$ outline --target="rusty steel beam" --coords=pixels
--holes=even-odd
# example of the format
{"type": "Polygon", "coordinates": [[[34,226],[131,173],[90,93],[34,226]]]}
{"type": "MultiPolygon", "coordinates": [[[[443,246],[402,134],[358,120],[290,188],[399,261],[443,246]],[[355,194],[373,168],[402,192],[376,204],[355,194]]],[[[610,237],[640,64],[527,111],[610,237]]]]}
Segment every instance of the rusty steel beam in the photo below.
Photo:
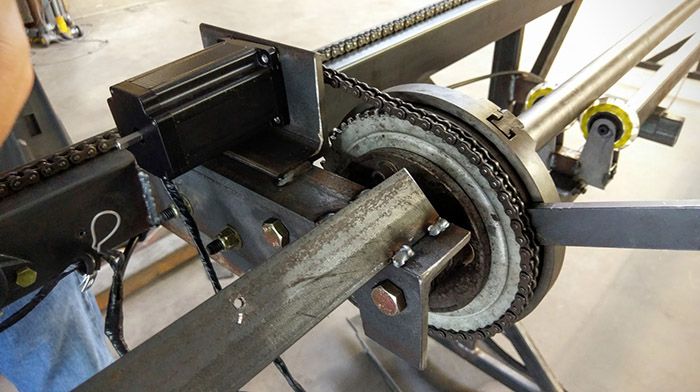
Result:
{"type": "Polygon", "coordinates": [[[408,172],[402,170],[358,199],[273,257],[268,262],[245,275],[82,385],[77,390],[123,391],[129,390],[168,391],[176,390],[199,391],[237,390],[294,343],[390,262],[390,257],[400,246],[421,237],[429,224],[437,221],[437,214],[408,172]]]}

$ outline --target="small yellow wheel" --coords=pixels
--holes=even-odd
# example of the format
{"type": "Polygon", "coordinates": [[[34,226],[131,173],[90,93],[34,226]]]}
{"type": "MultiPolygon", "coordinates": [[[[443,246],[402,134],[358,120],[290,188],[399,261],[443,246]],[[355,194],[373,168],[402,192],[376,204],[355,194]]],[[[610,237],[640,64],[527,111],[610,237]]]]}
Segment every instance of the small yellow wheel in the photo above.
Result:
{"type": "Polygon", "coordinates": [[[616,125],[616,137],[614,147],[618,149],[624,148],[634,141],[639,133],[640,121],[635,110],[630,109],[625,101],[617,98],[609,97],[605,97],[595,101],[580,117],[580,122],[582,131],[585,138],[587,138],[590,130],[597,121],[606,120],[611,122],[616,125]]]}
{"type": "Polygon", "coordinates": [[[529,110],[536,103],[541,99],[553,92],[556,86],[547,82],[544,82],[537,85],[531,89],[526,98],[524,110],[529,110]]]}

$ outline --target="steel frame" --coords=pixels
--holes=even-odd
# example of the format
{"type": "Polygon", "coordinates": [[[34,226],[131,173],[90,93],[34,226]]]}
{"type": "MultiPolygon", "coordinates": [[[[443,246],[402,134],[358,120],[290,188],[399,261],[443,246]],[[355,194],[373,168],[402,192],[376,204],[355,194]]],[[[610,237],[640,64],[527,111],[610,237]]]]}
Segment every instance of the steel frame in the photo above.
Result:
{"type": "MultiPolygon", "coordinates": [[[[658,71],[662,66],[660,62],[672,54],[678,51],[691,37],[689,36],[674,44],[660,51],[656,54],[645,60],[636,65],[638,67],[644,69],[655,71],[658,71]]],[[[689,79],[696,80],[700,80],[700,63],[698,63],[696,69],[688,73],[687,76],[689,79]]]]}
{"type": "MultiPolygon", "coordinates": [[[[328,250],[319,238],[326,229],[353,233],[368,226],[351,227],[346,217],[358,213],[358,208],[372,208],[360,199],[326,221],[232,285],[83,385],[82,390],[98,389],[115,390],[144,387],[155,390],[174,389],[217,389],[241,386],[379,271],[388,259],[385,253],[387,244],[395,244],[398,238],[387,238],[378,232],[371,239],[365,231],[360,236],[371,249],[345,253],[339,248],[328,250]],[[310,274],[310,264],[296,255],[302,251],[315,257],[323,255],[329,274],[310,274]],[[308,285],[292,294],[284,284],[290,277],[288,265],[300,267],[291,274],[308,285]],[[359,262],[363,269],[352,272],[343,270],[349,259],[359,262]],[[290,293],[283,303],[291,309],[280,308],[275,293],[290,293]],[[237,366],[224,369],[218,359],[224,357],[237,366]],[[151,365],[161,368],[156,374],[142,371],[142,367],[151,365]],[[235,305],[240,298],[253,299],[241,305],[235,305]],[[338,271],[349,274],[341,279],[336,278],[338,271]],[[304,311],[308,307],[314,308],[312,313],[304,311]]],[[[582,1],[546,0],[531,1],[525,8],[519,0],[475,0],[351,54],[328,62],[327,66],[343,71],[379,88],[426,80],[429,75],[457,61],[489,43],[497,41],[493,64],[494,72],[518,69],[519,52],[525,24],[559,6],[563,6],[535,64],[533,72],[543,77],[547,74],[582,1]]],[[[502,362],[485,364],[482,357],[470,357],[466,347],[453,347],[456,352],[509,386],[516,385],[508,372],[535,372],[521,379],[521,387],[529,382],[543,390],[558,390],[558,386],[527,338],[514,326],[507,333],[526,363],[523,369],[491,347],[502,362]]],[[[340,122],[356,103],[330,91],[321,102],[322,116],[326,129],[340,122]]],[[[498,77],[493,80],[489,96],[503,107],[510,105],[515,96],[512,78],[498,77]]],[[[421,215],[400,224],[402,238],[435,217],[434,213],[421,208],[421,215]]],[[[413,191],[416,204],[427,203],[419,189],[413,191]]],[[[384,221],[376,227],[370,225],[373,231],[397,223],[384,221]]],[[[367,197],[382,197],[376,188],[367,197]]],[[[353,217],[365,221],[371,213],[353,217]]],[[[262,205],[255,195],[248,202],[262,205]]],[[[390,198],[385,198],[390,208],[396,207],[390,198]]],[[[230,179],[219,179],[225,187],[230,179]]]]}
{"type": "Polygon", "coordinates": [[[402,170],[359,198],[353,203],[322,223],[308,234],[286,247],[263,265],[248,273],[80,386],[77,390],[121,391],[126,390],[168,391],[177,390],[222,391],[237,390],[299,339],[389,263],[391,254],[387,251],[422,238],[428,225],[437,221],[437,214],[425,196],[406,170],[402,170]]]}
{"type": "MultiPolygon", "coordinates": [[[[572,0],[545,0],[529,1],[527,7],[522,7],[521,0],[473,0],[463,5],[360,50],[337,59],[327,62],[326,66],[343,72],[378,88],[382,89],[403,84],[428,81],[430,75],[454,63],[486,46],[522,29],[525,25],[552,10],[570,3],[572,0]]],[[[327,91],[323,100],[324,124],[328,127],[341,122],[344,116],[358,103],[337,91],[327,91]]]]}
{"type": "Polygon", "coordinates": [[[506,329],[504,335],[510,342],[522,360],[521,362],[511,356],[497,343],[491,338],[487,339],[472,346],[468,346],[447,340],[435,339],[440,343],[473,365],[511,389],[518,392],[561,392],[565,390],[553,374],[543,357],[535,347],[534,343],[522,326],[516,324],[506,329]]]}
{"type": "MultiPolygon", "coordinates": [[[[132,387],[147,387],[154,390],[176,389],[193,387],[217,390],[222,387],[240,386],[271,361],[344,300],[363,283],[379,270],[373,269],[353,272],[353,278],[343,277],[342,282],[354,281],[352,286],[338,285],[333,293],[326,292],[323,299],[318,297],[318,285],[328,288],[327,279],[312,279],[301,295],[294,295],[294,309],[314,308],[313,317],[296,317],[292,323],[292,314],[273,306],[270,313],[282,316],[274,331],[285,338],[274,337],[274,344],[268,344],[272,338],[259,327],[262,320],[269,320],[254,307],[275,300],[268,297],[264,300],[257,298],[261,286],[277,287],[284,266],[304,247],[322,245],[316,238],[323,230],[339,231],[327,228],[339,219],[334,215],[308,234],[301,236],[310,227],[306,218],[300,217],[301,231],[297,240],[265,263],[245,274],[239,281],[205,303],[84,384],[80,389],[122,389],[132,387]],[[242,313],[232,305],[242,294],[255,301],[242,313]],[[156,362],[161,370],[141,376],[141,367],[156,362]],[[237,365],[232,370],[215,360],[224,356],[237,365]],[[243,313],[243,323],[231,331],[230,326],[238,320],[243,313]],[[219,343],[211,344],[210,339],[216,339],[219,343]],[[212,328],[220,333],[211,335],[212,328]],[[200,349],[214,346],[211,351],[200,349]],[[162,358],[171,358],[165,364],[162,358]]],[[[342,70],[380,88],[426,79],[427,75],[447,66],[493,41],[501,39],[498,45],[501,56],[494,59],[494,67],[498,69],[517,68],[523,27],[527,23],[555,8],[570,3],[563,0],[539,0],[517,13],[509,12],[518,4],[519,0],[475,0],[360,51],[330,62],[328,66],[342,70]],[[434,42],[450,43],[438,47],[434,42]],[[470,37],[461,41],[453,37],[470,37]],[[413,56],[418,51],[422,56],[413,56]],[[385,72],[389,68],[396,72],[385,72]]],[[[233,180],[204,168],[188,174],[180,179],[181,187],[195,189],[213,181],[223,190],[236,188],[226,202],[235,204],[238,196],[246,194],[246,202],[269,211],[270,200],[255,192],[247,192],[233,180]]],[[[336,124],[356,104],[331,92],[322,100],[322,109],[334,108],[333,114],[323,116],[324,124],[336,124]]],[[[196,198],[196,209],[210,210],[216,198],[201,204],[204,199],[196,198]]],[[[494,91],[494,99],[499,99],[509,88],[502,79],[500,84],[494,91]]],[[[363,204],[355,201],[337,215],[346,216],[363,204]]],[[[393,240],[378,235],[368,245],[390,244],[393,240]]],[[[381,261],[375,258],[372,265],[382,265],[387,259],[384,253],[381,261]]],[[[337,266],[346,264],[347,260],[339,256],[337,266]]],[[[250,169],[266,171],[264,166],[254,165],[250,169]]],[[[285,287],[264,292],[285,292],[285,287]]],[[[556,49],[552,48],[546,55],[551,56],[556,49]]],[[[213,31],[212,27],[204,27],[204,31],[213,31]]],[[[208,234],[213,237],[213,226],[208,234]]],[[[428,221],[424,214],[422,222],[428,221]]]]}

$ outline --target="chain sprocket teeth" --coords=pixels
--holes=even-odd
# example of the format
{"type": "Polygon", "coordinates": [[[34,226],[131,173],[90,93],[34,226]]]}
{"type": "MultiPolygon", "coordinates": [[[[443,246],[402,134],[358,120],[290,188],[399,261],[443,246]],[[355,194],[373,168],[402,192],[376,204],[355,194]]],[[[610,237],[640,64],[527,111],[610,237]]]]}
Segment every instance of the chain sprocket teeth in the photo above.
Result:
{"type": "Polygon", "coordinates": [[[469,331],[456,331],[430,326],[430,333],[472,343],[474,339],[484,339],[502,331],[508,326],[513,324],[524,311],[535,290],[539,268],[539,248],[534,239],[534,233],[529,225],[529,219],[526,214],[525,203],[501,165],[481,144],[464,130],[448,120],[404,102],[377,89],[335,70],[324,67],[324,80],[332,87],[341,88],[345,91],[360,91],[362,100],[371,104],[376,108],[349,117],[340,125],[338,136],[354,119],[365,118],[363,113],[370,113],[366,116],[377,115],[393,115],[405,112],[405,118],[397,117],[441,138],[446,144],[453,145],[473,164],[478,167],[481,174],[495,191],[507,215],[511,220],[510,226],[514,233],[520,249],[520,271],[517,291],[507,311],[487,326],[469,331]]]}

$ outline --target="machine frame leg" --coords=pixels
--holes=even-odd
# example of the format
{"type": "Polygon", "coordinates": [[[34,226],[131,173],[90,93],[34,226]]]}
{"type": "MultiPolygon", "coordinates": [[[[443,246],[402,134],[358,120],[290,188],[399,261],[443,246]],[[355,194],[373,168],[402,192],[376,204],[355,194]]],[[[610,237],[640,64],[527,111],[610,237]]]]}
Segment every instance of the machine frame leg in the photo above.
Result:
{"type": "Polygon", "coordinates": [[[505,330],[504,336],[509,340],[520,357],[520,361],[509,354],[491,338],[481,341],[470,347],[460,343],[444,339],[435,339],[440,343],[485,373],[489,375],[507,387],[515,391],[530,392],[559,392],[564,390],[531,339],[522,326],[515,324],[505,330]]]}

